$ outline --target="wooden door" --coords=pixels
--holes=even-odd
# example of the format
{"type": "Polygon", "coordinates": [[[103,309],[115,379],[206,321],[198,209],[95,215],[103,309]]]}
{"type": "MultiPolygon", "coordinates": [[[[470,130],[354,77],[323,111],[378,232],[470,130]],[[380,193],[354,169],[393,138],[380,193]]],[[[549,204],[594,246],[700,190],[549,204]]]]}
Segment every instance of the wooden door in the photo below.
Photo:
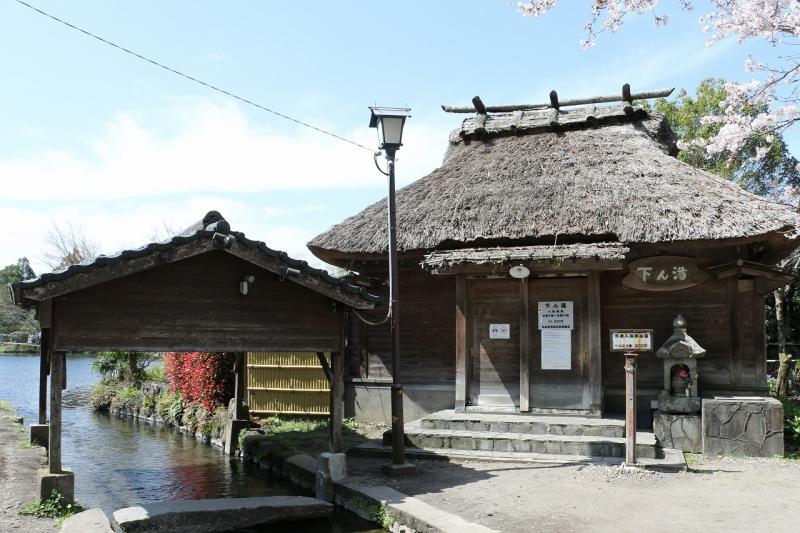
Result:
{"type": "Polygon", "coordinates": [[[485,280],[468,280],[468,291],[472,339],[472,374],[470,382],[471,405],[484,406],[511,407],[519,406],[520,377],[519,306],[519,280],[487,279],[485,280]],[[508,338],[492,338],[489,327],[493,325],[509,325],[508,338]]]}
{"type": "Polygon", "coordinates": [[[562,278],[533,278],[529,279],[530,375],[530,405],[532,409],[575,410],[589,410],[591,406],[591,396],[585,393],[588,389],[589,351],[587,299],[588,293],[588,280],[584,277],[564,277],[562,278]],[[573,328],[568,336],[571,348],[569,369],[558,369],[542,368],[542,332],[539,328],[539,319],[538,314],[539,302],[571,302],[573,309],[573,328]]]}

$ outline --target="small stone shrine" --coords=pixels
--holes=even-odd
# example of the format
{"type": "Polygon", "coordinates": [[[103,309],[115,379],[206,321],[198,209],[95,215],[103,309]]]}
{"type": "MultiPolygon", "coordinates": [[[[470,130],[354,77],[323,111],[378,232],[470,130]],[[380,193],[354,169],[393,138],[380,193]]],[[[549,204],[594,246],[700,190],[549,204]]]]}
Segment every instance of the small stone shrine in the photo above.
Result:
{"type": "Polygon", "coordinates": [[[698,369],[697,360],[705,356],[706,352],[687,332],[685,319],[679,315],[673,322],[673,333],[656,353],[658,358],[663,359],[664,377],[664,389],[658,398],[658,410],[654,413],[653,425],[655,435],[663,447],[676,448],[690,452],[698,452],[702,449],[701,426],[701,400],[698,393],[698,369]]]}

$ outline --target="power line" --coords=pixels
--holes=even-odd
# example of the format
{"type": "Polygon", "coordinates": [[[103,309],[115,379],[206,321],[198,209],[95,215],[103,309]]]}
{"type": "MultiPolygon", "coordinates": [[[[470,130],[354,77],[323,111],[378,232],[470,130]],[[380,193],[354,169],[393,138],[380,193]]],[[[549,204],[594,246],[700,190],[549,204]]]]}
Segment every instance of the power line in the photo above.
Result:
{"type": "Polygon", "coordinates": [[[18,3],[40,14],[97,40],[146,62],[225,95],[262,110],[282,118],[345,142],[373,153],[374,150],[356,142],[336,134],[269,108],[187,74],[142,55],[88,31],[42,10],[22,0],[14,0],[18,3]]]}

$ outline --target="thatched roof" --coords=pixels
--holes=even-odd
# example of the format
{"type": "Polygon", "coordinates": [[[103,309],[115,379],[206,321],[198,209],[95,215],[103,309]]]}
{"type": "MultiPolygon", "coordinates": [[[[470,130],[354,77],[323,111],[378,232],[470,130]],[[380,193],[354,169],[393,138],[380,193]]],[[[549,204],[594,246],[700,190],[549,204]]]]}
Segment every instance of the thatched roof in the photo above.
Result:
{"type": "MultiPolygon", "coordinates": [[[[588,242],[653,243],[750,238],[800,226],[800,217],[791,209],[745,191],[734,183],[677,160],[674,136],[662,115],[627,106],[591,107],[566,111],[540,110],[488,115],[481,122],[470,116],[451,136],[443,166],[397,192],[398,247],[402,251],[430,251],[436,249],[588,242]]],[[[349,259],[374,257],[387,251],[386,202],[379,201],[313,239],[308,246],[321,259],[341,263],[349,259]]]]}
{"type": "Polygon", "coordinates": [[[478,265],[493,264],[499,265],[519,262],[554,261],[565,261],[583,259],[590,259],[600,261],[622,261],[629,251],[628,247],[618,243],[595,243],[589,244],[549,245],[508,247],[474,248],[450,250],[439,250],[426,255],[421,264],[425,268],[436,271],[445,270],[449,267],[468,264],[478,265]]]}

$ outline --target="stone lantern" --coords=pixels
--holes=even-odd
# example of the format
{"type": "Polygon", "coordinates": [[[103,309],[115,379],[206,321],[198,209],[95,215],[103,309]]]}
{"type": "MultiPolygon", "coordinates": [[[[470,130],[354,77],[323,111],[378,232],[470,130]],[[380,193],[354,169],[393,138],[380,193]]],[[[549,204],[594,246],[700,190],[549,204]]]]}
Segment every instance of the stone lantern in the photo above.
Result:
{"type": "Polygon", "coordinates": [[[664,389],[658,399],[658,409],[655,413],[653,423],[655,435],[664,447],[672,447],[691,452],[701,451],[701,427],[700,420],[701,400],[698,393],[698,367],[697,360],[705,356],[706,352],[687,332],[687,321],[680,315],[673,320],[673,333],[656,353],[657,357],[663,360],[664,376],[664,389]]]}

